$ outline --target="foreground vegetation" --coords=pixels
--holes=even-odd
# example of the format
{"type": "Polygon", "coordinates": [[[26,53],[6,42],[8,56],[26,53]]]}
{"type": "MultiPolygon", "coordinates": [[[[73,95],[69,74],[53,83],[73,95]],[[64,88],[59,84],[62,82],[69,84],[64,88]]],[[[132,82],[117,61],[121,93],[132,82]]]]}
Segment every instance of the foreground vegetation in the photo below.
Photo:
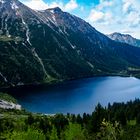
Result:
{"type": "Polygon", "coordinates": [[[34,114],[27,112],[24,110],[8,110],[0,109],[0,140],[139,140],[140,138],[140,100],[136,99],[135,101],[131,101],[126,103],[115,103],[111,106],[109,103],[107,108],[103,108],[100,104],[97,105],[94,112],[91,114],[76,115],[72,114],[62,115],[64,114],[57,114],[53,116],[38,114],[34,114]]]}
{"type": "Polygon", "coordinates": [[[17,100],[13,97],[6,93],[1,93],[0,91],[0,100],[3,100],[14,103],[17,103],[17,100]]]}

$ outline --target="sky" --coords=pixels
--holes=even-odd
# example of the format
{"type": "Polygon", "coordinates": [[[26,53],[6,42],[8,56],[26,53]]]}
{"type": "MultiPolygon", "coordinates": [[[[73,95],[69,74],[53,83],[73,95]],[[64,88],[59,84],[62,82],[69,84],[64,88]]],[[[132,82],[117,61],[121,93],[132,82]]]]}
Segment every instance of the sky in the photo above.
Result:
{"type": "Polygon", "coordinates": [[[110,34],[114,32],[119,32],[125,34],[129,34],[136,38],[140,38],[140,0],[19,0],[29,7],[36,10],[43,10],[49,8],[59,7],[64,11],[68,12],[77,16],[87,21],[88,22],[99,31],[105,34],[110,34]]]}

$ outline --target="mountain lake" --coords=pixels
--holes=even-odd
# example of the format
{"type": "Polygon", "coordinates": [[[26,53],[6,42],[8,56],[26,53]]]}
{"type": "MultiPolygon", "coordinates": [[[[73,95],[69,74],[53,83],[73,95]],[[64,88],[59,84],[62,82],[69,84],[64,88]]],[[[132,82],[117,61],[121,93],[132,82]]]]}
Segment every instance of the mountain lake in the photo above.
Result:
{"type": "Polygon", "coordinates": [[[61,83],[52,86],[48,86],[41,88],[37,88],[39,89],[33,87],[29,90],[25,88],[26,89],[19,89],[13,94],[22,106],[24,108],[29,111],[34,112],[49,114],[64,113],[64,114],[68,113],[81,114],[85,112],[88,113],[92,113],[92,110],[93,112],[95,107],[99,102],[102,106],[106,106],[109,104],[107,103],[120,102],[126,102],[131,100],[135,100],[136,98],[140,98],[140,79],[139,79],[132,77],[122,77],[116,76],[114,77],[101,77],[89,78],[77,80],[69,81],[61,83]]]}

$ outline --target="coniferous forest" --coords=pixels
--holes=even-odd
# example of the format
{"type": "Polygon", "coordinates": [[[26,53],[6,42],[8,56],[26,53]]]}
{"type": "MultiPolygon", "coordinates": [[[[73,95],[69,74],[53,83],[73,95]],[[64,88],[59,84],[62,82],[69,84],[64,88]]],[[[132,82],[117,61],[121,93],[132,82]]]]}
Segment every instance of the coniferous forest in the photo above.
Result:
{"type": "Polygon", "coordinates": [[[140,100],[136,99],[135,101],[130,101],[126,103],[116,103],[110,104],[106,107],[102,107],[99,103],[95,108],[94,112],[91,114],[87,114],[85,113],[81,115],[70,114],[64,115],[63,114],[47,115],[31,113],[28,112],[23,109],[21,110],[10,110],[0,109],[0,140],[140,140],[140,114],[139,110],[140,106],[140,100]]]}

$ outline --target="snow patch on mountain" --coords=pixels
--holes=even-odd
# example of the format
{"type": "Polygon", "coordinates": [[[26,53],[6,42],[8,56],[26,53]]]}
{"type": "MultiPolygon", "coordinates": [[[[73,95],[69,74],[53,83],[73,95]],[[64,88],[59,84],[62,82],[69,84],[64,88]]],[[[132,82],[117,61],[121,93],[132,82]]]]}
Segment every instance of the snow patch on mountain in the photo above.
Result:
{"type": "Polygon", "coordinates": [[[53,9],[49,11],[52,13],[53,15],[55,13],[53,9]]]}
{"type": "Polygon", "coordinates": [[[33,54],[37,59],[41,65],[44,73],[46,73],[44,74],[48,76],[47,72],[46,71],[45,67],[41,58],[40,58],[35,50],[35,48],[33,48],[32,51],[33,54]]]}
{"type": "Polygon", "coordinates": [[[94,69],[94,65],[87,61],[87,63],[90,67],[94,69]]]}
{"type": "Polygon", "coordinates": [[[0,76],[5,80],[3,81],[7,83],[8,81],[6,77],[0,72],[0,76]]]}
{"type": "Polygon", "coordinates": [[[11,4],[11,8],[14,10],[20,9],[19,8],[15,2],[13,2],[11,4]]]}
{"type": "Polygon", "coordinates": [[[22,23],[23,23],[26,29],[26,39],[27,41],[30,45],[31,47],[32,45],[30,41],[30,37],[29,28],[27,24],[24,20],[22,16],[21,20],[22,18],[22,23]]]}
{"type": "Polygon", "coordinates": [[[3,5],[5,2],[4,0],[0,0],[0,1],[3,5]]]}

